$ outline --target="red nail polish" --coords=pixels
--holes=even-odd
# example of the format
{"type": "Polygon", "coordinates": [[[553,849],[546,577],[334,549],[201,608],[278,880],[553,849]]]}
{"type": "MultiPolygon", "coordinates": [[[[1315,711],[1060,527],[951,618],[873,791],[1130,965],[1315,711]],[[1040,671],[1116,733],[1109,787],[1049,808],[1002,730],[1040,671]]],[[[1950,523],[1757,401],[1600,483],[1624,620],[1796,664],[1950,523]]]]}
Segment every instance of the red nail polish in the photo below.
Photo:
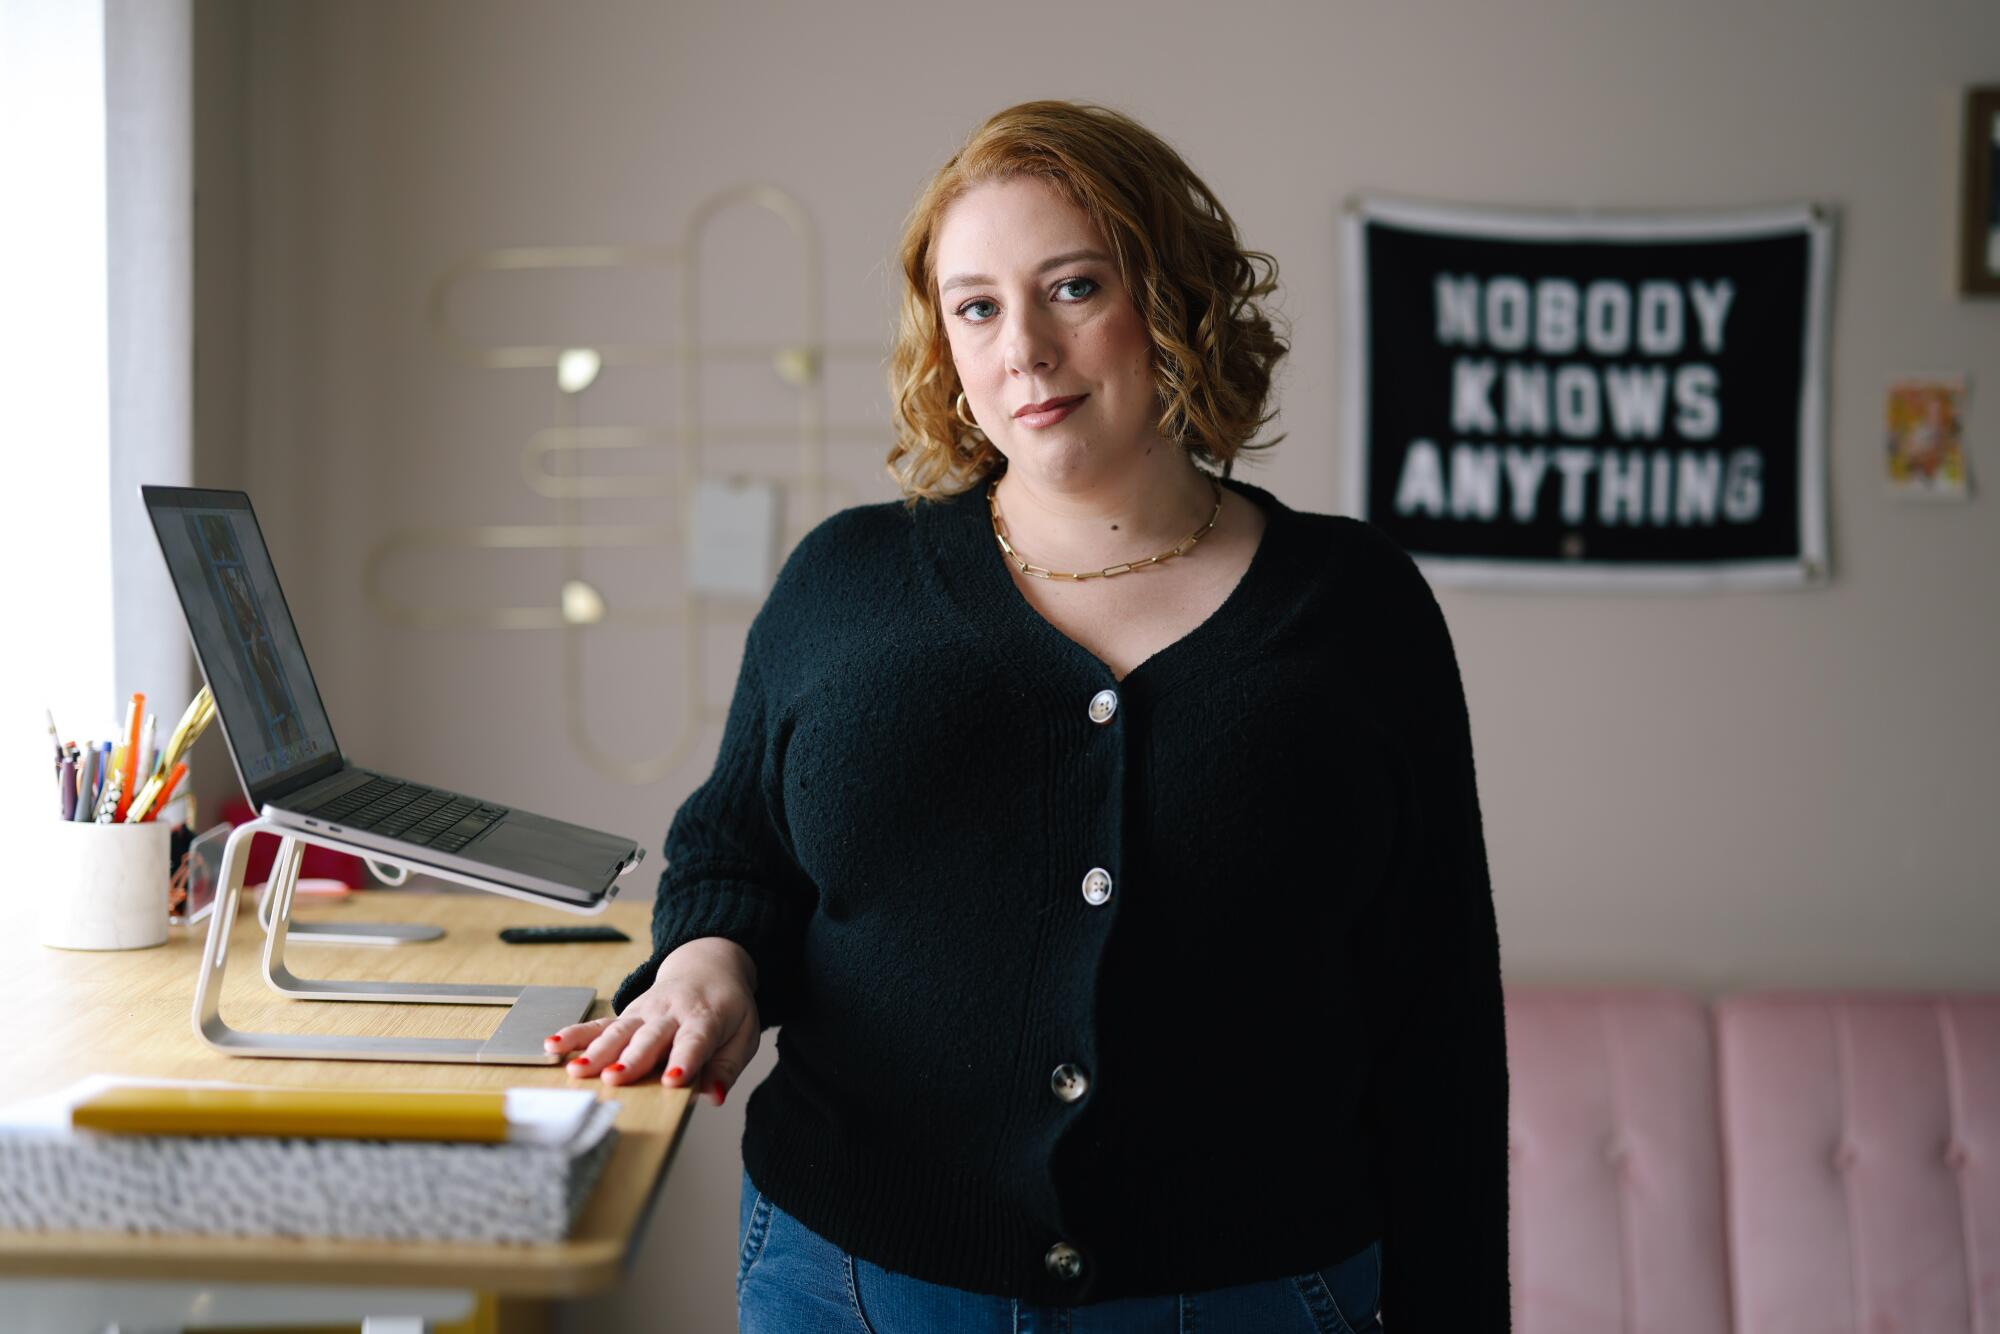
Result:
{"type": "Polygon", "coordinates": [[[721,1106],[726,1096],[726,1091],[722,1081],[715,1081],[714,1085],[714,1089],[716,1097],[716,1105],[721,1106]]]}
{"type": "Polygon", "coordinates": [[[615,1063],[607,1067],[610,1071],[617,1072],[623,1072],[627,1067],[622,1063],[615,1063]]]}
{"type": "Polygon", "coordinates": [[[553,1042],[557,1042],[561,1041],[560,1035],[551,1035],[544,1041],[553,1042]]]}
{"type": "Polygon", "coordinates": [[[685,1073],[682,1067],[671,1067],[667,1072],[667,1078],[672,1079],[680,1079],[685,1073]]]}
{"type": "Polygon", "coordinates": [[[587,1065],[589,1062],[587,1057],[579,1056],[572,1059],[570,1064],[575,1065],[587,1065]]]}

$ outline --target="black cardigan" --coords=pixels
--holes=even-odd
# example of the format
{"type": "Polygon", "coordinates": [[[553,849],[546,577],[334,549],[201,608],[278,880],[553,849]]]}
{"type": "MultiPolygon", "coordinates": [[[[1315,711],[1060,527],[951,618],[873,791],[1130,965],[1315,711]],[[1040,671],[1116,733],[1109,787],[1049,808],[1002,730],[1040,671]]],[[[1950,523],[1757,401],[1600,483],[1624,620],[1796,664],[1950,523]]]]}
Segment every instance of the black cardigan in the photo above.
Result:
{"type": "Polygon", "coordinates": [[[1477,1334],[1508,1329],[1508,1095],[1499,950],[1463,692],[1445,620],[1417,566],[1377,528],[1355,519],[1292,510],[1263,487],[1227,480],[1266,511],[1267,526],[1247,573],[1215,614],[1122,679],[1036,612],[1014,585],[992,534],[983,483],[946,503],[857,505],[822,521],[793,551],[751,628],[714,770],[671,820],[654,914],[655,955],[619,988],[617,1010],[649,986],[664,954],[698,936],[735,939],[756,960],[761,1024],[780,1027],[776,1069],[749,1097],[742,1151],[756,1188],[837,1246],[894,1272],[1052,1306],[1239,1284],[1322,1269],[1381,1238],[1385,1327],[1403,1334],[1477,1334]]]}

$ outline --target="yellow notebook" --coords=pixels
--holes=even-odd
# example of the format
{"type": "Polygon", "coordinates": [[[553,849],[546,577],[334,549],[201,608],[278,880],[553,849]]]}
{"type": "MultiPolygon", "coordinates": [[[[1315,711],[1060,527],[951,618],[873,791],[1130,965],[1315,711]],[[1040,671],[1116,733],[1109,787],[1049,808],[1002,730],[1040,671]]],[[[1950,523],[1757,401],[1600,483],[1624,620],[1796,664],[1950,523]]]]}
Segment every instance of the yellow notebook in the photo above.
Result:
{"type": "Polygon", "coordinates": [[[72,1109],[72,1125],[79,1129],[131,1135],[246,1136],[495,1142],[508,1140],[506,1092],[439,1092],[178,1087],[136,1084],[115,1086],[86,1098],[72,1109]]]}

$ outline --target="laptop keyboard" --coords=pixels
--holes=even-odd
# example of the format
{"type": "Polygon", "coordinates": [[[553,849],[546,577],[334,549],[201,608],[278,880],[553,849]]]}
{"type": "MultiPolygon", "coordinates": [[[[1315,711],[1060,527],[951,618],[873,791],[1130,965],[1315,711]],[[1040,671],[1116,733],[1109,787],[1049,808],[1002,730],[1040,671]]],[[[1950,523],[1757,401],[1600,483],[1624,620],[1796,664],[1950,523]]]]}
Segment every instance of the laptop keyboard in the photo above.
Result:
{"type": "Polygon", "coordinates": [[[449,792],[378,776],[307,813],[322,820],[454,853],[508,812],[505,808],[494,807],[449,792]]]}

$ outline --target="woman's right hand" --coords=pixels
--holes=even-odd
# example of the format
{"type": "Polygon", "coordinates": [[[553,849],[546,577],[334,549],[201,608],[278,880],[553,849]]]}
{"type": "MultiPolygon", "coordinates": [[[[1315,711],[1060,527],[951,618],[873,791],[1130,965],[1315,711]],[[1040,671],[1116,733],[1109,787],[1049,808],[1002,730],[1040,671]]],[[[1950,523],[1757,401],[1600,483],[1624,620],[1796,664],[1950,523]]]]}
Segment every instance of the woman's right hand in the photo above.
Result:
{"type": "Polygon", "coordinates": [[[598,1076],[609,1085],[631,1084],[664,1066],[663,1082],[670,1086],[696,1085],[719,1105],[759,1048],[761,1027],[755,1001],[756,967],[746,949],[723,937],[706,937],[687,942],[666,956],[651,987],[632,1001],[621,1014],[570,1025],[545,1040],[545,1050],[554,1053],[580,1052],[566,1066],[573,1077],[598,1076]]]}

